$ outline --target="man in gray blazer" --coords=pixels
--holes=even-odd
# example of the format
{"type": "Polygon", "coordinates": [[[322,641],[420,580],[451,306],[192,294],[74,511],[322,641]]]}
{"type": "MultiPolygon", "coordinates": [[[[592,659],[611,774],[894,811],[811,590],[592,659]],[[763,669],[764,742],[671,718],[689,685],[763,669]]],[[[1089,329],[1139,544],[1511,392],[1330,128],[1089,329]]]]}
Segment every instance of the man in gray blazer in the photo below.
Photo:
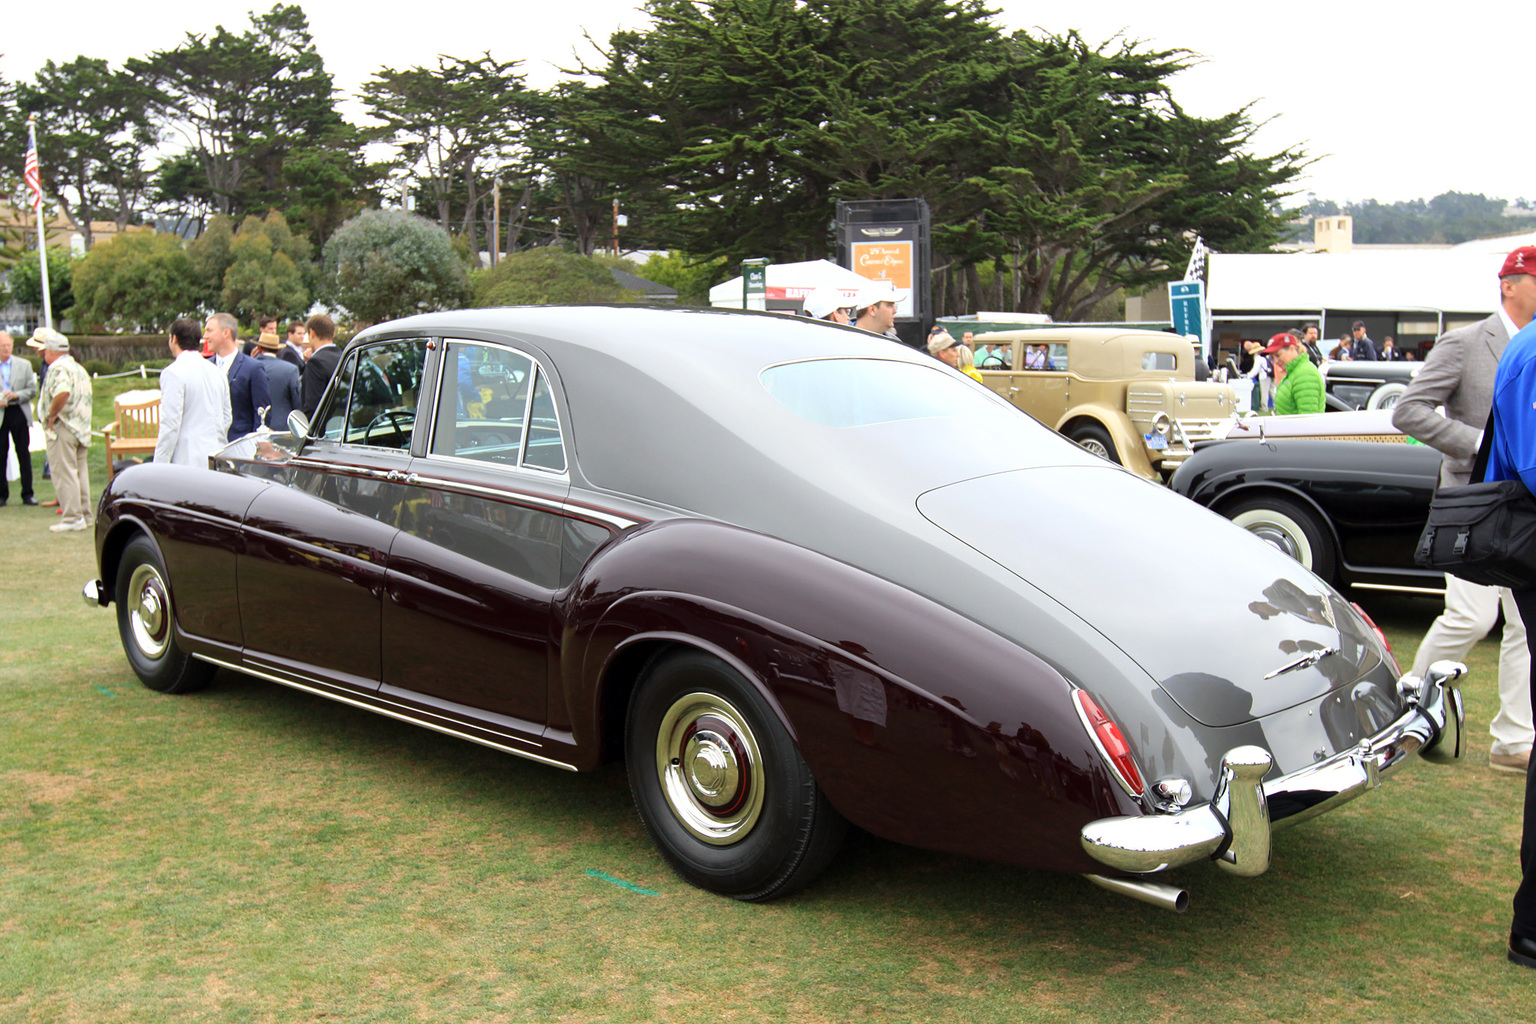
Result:
{"type": "MultiPolygon", "coordinates": [[[[1531,273],[1536,271],[1536,247],[1527,246],[1510,253],[1500,271],[1501,304],[1492,317],[1448,332],[1439,339],[1394,410],[1393,423],[1398,429],[1444,453],[1439,484],[1443,487],[1467,485],[1492,404],[1494,379],[1500,357],[1510,337],[1536,316],[1536,290],[1531,273]]],[[[1524,624],[1508,588],[1481,587],[1448,575],[1444,609],[1422,640],[1411,671],[1421,676],[1434,660],[1460,660],[1493,627],[1502,604],[1505,620],[1499,671],[1500,707],[1491,724],[1490,766],[1498,771],[1526,774],[1533,741],[1530,666],[1524,624]]]]}
{"type": "Polygon", "coordinates": [[[37,505],[33,490],[32,462],[29,449],[31,414],[31,405],[37,394],[36,376],[29,361],[13,355],[14,339],[7,333],[0,331],[0,507],[9,501],[8,465],[10,442],[14,444],[19,465],[22,505],[37,505]]]}

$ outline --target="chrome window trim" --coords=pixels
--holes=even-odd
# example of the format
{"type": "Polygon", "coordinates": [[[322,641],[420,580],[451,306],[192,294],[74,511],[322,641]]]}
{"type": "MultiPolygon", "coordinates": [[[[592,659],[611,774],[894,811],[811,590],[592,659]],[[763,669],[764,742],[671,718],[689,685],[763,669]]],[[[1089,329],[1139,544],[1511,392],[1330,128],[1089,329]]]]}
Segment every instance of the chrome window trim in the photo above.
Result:
{"type": "Polygon", "coordinates": [[[439,339],[445,346],[439,357],[437,365],[437,390],[433,395],[432,422],[423,457],[429,459],[441,459],[481,467],[490,467],[505,471],[532,471],[569,482],[571,461],[564,443],[564,424],[557,403],[553,401],[554,390],[551,386],[551,403],[560,437],[565,468],[558,470],[525,463],[527,446],[531,425],[531,410],[534,392],[540,375],[553,382],[553,378],[535,355],[510,344],[444,336],[439,339]],[[446,373],[446,346],[475,346],[495,349],[516,354],[528,359],[533,369],[533,375],[526,395],[518,464],[513,466],[433,452],[437,431],[437,407],[446,373]]]}
{"type": "MultiPolygon", "coordinates": [[[[355,348],[348,348],[342,355],[342,360],[326,387],[316,408],[317,413],[326,407],[326,402],[340,376],[340,370],[345,363],[364,350],[390,344],[417,342],[422,343],[424,355],[422,367],[423,383],[426,383],[426,368],[431,356],[433,337],[426,335],[379,339],[367,342],[355,348]]],[[[343,411],[343,437],[335,439],[318,436],[306,439],[313,442],[328,442],[349,450],[372,452],[401,453],[408,458],[412,456],[411,448],[414,444],[414,422],[412,445],[405,448],[373,446],[345,440],[346,420],[355,393],[349,386],[347,409],[343,411]]],[[[418,388],[416,419],[420,418],[422,391],[418,388]]]]}

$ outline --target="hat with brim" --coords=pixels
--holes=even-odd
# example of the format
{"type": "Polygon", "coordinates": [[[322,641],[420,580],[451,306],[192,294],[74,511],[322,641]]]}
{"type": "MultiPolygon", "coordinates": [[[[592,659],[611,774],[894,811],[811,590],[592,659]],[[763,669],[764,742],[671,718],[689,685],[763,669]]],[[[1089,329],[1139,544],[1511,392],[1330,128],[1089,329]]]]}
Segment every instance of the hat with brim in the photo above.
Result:
{"type": "Polygon", "coordinates": [[[803,299],[803,307],[805,314],[815,319],[824,319],[836,310],[849,305],[836,289],[823,287],[815,289],[803,299]]]}
{"type": "Polygon", "coordinates": [[[34,332],[33,336],[27,341],[27,345],[35,349],[42,351],[69,352],[70,348],[69,339],[57,331],[47,327],[39,327],[34,332]]]}
{"type": "Polygon", "coordinates": [[[883,301],[898,303],[907,298],[908,294],[907,290],[897,289],[888,282],[876,282],[872,281],[861,287],[852,307],[858,312],[883,301]]]}
{"type": "Polygon", "coordinates": [[[274,333],[261,333],[256,341],[256,345],[260,348],[271,351],[277,351],[282,347],[282,343],[278,336],[274,333]]]}
{"type": "Polygon", "coordinates": [[[1300,339],[1288,333],[1280,333],[1272,337],[1265,348],[1261,349],[1261,354],[1270,355],[1285,347],[1301,345],[1300,339]]]}

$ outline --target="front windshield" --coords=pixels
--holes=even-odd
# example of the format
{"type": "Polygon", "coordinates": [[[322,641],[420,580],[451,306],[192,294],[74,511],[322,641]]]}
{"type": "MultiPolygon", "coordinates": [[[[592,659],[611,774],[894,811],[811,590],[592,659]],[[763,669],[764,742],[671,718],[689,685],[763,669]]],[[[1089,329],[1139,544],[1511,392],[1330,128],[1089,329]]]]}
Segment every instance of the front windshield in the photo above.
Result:
{"type": "Polygon", "coordinates": [[[937,363],[932,367],[912,363],[877,359],[823,359],[779,365],[762,371],[762,384],[777,401],[806,420],[828,427],[854,427],[905,420],[939,417],[994,418],[1017,419],[1018,415],[1012,408],[975,383],[942,372],[937,363]]]}

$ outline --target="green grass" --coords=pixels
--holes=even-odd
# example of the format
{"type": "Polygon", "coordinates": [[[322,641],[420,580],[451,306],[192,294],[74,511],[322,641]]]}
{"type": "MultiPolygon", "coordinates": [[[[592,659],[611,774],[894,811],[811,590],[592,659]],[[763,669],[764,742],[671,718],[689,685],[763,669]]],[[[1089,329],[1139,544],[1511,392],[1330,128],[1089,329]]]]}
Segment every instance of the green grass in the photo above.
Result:
{"type": "MultiPolygon", "coordinates": [[[[0,671],[0,1021],[799,1021],[1471,1021],[1519,1019],[1536,1001],[1536,975],[1503,959],[1520,821],[1520,781],[1486,768],[1486,725],[1496,701],[1494,643],[1478,645],[1467,687],[1472,753],[1457,766],[1414,765],[1356,803],[1276,836],[1274,867],[1259,879],[1236,879],[1209,867],[1178,873],[1193,901],[1182,917],[1102,891],[1077,878],[934,854],[860,836],[819,883],[793,899],[754,907],[707,895],[675,879],[650,846],[634,815],[622,771],[567,774],[229,672],[191,697],[158,696],[137,684],[118,648],[113,611],[85,607],[79,585],[95,573],[87,535],[49,535],[50,514],[13,505],[0,511],[6,639],[0,671]],[[646,896],[589,874],[594,871],[654,892],[646,896]]],[[[1365,597],[1406,662],[1437,607],[1430,601],[1365,597]]],[[[303,616],[301,602],[272,614],[303,616]]]]}

